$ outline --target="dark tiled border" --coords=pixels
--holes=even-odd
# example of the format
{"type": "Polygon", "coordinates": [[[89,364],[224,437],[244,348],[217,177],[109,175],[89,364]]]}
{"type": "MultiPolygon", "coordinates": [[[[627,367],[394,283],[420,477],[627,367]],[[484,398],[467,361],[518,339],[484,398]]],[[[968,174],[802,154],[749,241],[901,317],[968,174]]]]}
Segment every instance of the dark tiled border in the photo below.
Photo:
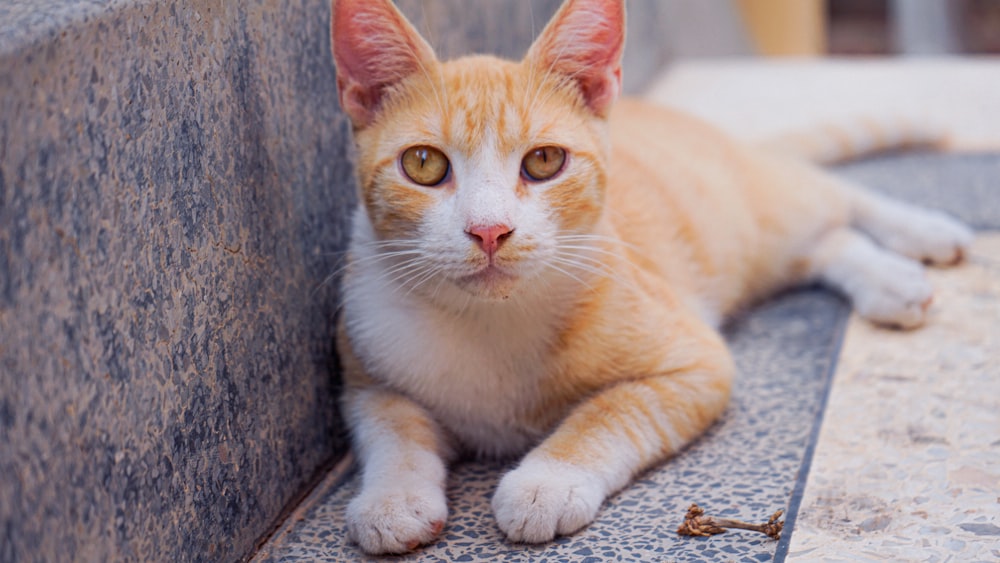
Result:
{"type": "MultiPolygon", "coordinates": [[[[742,557],[760,561],[772,560],[776,543],[761,536],[733,533],[711,538],[680,538],[674,532],[690,502],[696,502],[720,515],[748,519],[765,518],[776,509],[786,507],[813,436],[848,310],[839,298],[817,289],[788,293],[757,308],[737,320],[725,330],[740,370],[731,408],[719,424],[675,459],[641,476],[634,484],[610,499],[593,525],[576,535],[539,547],[511,546],[502,539],[492,519],[488,501],[499,476],[510,464],[491,462],[468,462],[455,467],[448,491],[453,513],[440,543],[398,560],[404,561],[521,560],[550,560],[599,559],[697,561],[719,557],[742,557]]],[[[365,559],[347,542],[343,511],[358,484],[356,476],[349,476],[340,487],[329,491],[261,557],[261,561],[365,559]]]]}
{"type": "Polygon", "coordinates": [[[840,320],[840,326],[837,332],[838,336],[833,346],[833,358],[829,365],[825,378],[826,382],[819,401],[820,407],[814,420],[808,442],[803,454],[801,466],[796,476],[794,488],[788,503],[788,507],[785,517],[785,527],[776,549],[773,561],[777,563],[783,563],[787,556],[791,540],[808,479],[815,451],[825,415],[832,383],[833,377],[837,370],[839,353],[842,348],[846,331],[847,315],[840,320]]]}

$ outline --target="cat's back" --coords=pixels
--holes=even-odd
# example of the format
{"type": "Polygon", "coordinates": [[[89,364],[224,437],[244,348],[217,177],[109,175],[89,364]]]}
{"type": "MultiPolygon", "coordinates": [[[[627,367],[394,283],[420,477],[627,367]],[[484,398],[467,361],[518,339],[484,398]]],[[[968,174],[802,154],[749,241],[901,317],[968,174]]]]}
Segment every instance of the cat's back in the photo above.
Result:
{"type": "Polygon", "coordinates": [[[802,217],[818,216],[814,210],[827,204],[819,189],[799,189],[803,185],[817,184],[814,168],[736,141],[707,122],[677,111],[638,100],[623,99],[614,107],[610,119],[612,149],[607,195],[608,217],[621,239],[641,254],[645,268],[664,278],[679,292],[698,295],[719,312],[729,311],[778,282],[784,265],[772,257],[782,249],[783,239],[818,227],[802,224],[802,217]],[[793,208],[799,213],[779,212],[793,208]]]}
{"type": "Polygon", "coordinates": [[[732,198],[732,191],[743,185],[740,181],[755,164],[753,151],[710,124],[695,117],[670,108],[631,98],[623,98],[613,108],[610,118],[612,152],[610,184],[613,190],[631,192],[635,190],[637,181],[642,179],[642,192],[670,191],[679,197],[689,190],[708,196],[718,191],[732,198]],[[656,184],[656,189],[651,189],[650,182],[656,184]]]}
{"type": "Polygon", "coordinates": [[[730,139],[715,127],[695,117],[672,108],[635,98],[623,97],[613,107],[609,120],[611,125],[612,141],[616,148],[628,148],[639,151],[647,149],[659,152],[664,150],[694,153],[707,146],[732,145],[730,139]]]}
{"type": "MultiPolygon", "coordinates": [[[[715,295],[712,280],[728,278],[749,252],[755,235],[755,225],[745,211],[748,204],[747,177],[753,174],[746,149],[709,124],[671,109],[628,98],[617,103],[610,116],[611,152],[607,198],[608,218],[621,238],[644,257],[645,266],[671,282],[677,289],[708,290],[715,295]]],[[[723,310],[728,308],[728,295],[715,300],[723,310]]],[[[722,293],[738,293],[736,287],[722,293]]]]}

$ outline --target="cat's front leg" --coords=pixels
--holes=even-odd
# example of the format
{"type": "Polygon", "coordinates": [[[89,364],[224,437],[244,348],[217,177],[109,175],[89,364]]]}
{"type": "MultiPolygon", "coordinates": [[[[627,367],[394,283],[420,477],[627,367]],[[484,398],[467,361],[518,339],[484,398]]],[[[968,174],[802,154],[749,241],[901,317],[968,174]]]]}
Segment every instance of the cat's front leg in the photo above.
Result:
{"type": "Polygon", "coordinates": [[[348,506],[347,519],[350,536],[365,552],[373,554],[404,553],[434,540],[444,527],[448,513],[445,494],[446,472],[445,446],[438,426],[421,407],[394,393],[373,387],[364,389],[349,389],[344,395],[344,405],[351,430],[354,449],[362,467],[361,490],[348,506]]]}
{"type": "Polygon", "coordinates": [[[499,485],[492,502],[495,517],[500,528],[512,542],[539,543],[549,541],[558,535],[571,534],[593,521],[606,496],[616,488],[599,473],[579,464],[568,463],[555,457],[533,453],[526,457],[517,468],[504,476],[499,485]]]}
{"type": "Polygon", "coordinates": [[[353,449],[361,466],[361,489],[347,508],[347,520],[350,537],[366,552],[372,554],[401,553],[410,551],[435,539],[444,527],[448,513],[445,491],[447,464],[452,452],[444,432],[425,409],[408,398],[382,387],[367,374],[354,354],[343,317],[338,326],[337,346],[343,370],[345,389],[341,398],[344,415],[350,431],[353,449]]]}
{"type": "Polygon", "coordinates": [[[713,357],[667,374],[620,383],[580,404],[549,438],[528,454],[518,467],[503,477],[493,498],[493,509],[499,526],[511,541],[533,543],[551,541],[555,536],[573,533],[593,521],[606,497],[626,485],[637,473],[678,450],[708,427],[724,409],[728,399],[733,370],[728,352],[720,342],[713,357]]]}

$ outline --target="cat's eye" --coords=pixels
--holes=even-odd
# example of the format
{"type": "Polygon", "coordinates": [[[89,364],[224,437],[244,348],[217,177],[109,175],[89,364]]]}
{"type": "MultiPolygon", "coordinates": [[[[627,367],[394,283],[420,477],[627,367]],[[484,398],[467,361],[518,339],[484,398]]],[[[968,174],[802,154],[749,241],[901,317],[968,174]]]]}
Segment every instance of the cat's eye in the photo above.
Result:
{"type": "Polygon", "coordinates": [[[435,186],[439,184],[447,177],[450,167],[449,159],[438,149],[428,146],[415,146],[405,150],[401,157],[401,165],[406,175],[415,183],[426,186],[435,186]]]}
{"type": "Polygon", "coordinates": [[[564,149],[556,146],[545,146],[535,148],[528,152],[522,162],[522,172],[527,179],[534,181],[542,181],[550,179],[562,170],[564,164],[566,159],[566,153],[564,149]]]}

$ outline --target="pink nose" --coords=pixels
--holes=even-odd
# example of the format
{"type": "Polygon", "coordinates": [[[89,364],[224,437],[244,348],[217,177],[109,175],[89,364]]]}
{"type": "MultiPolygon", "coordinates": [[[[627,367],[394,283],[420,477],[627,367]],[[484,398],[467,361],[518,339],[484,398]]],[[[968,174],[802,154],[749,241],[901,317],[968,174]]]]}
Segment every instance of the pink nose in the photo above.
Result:
{"type": "Polygon", "coordinates": [[[474,226],[467,229],[467,233],[491,259],[505,240],[512,234],[513,230],[512,228],[502,224],[494,224],[496,225],[478,226],[474,226]]]}

